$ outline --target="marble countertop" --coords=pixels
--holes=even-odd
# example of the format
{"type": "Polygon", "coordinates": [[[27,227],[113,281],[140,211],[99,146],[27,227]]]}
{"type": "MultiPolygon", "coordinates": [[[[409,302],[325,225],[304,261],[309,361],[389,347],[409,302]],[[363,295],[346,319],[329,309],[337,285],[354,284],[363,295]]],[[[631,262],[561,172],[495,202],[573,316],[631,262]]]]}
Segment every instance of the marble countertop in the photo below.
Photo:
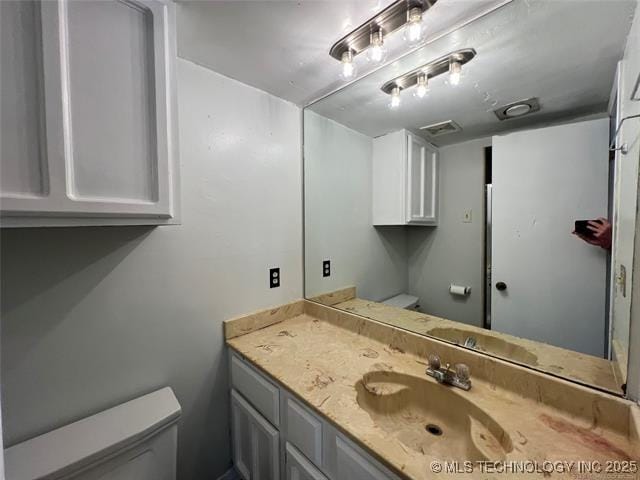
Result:
{"type": "MultiPolygon", "coordinates": [[[[504,460],[561,461],[588,461],[637,460],[640,456],[638,433],[640,418],[636,404],[576,385],[475,353],[310,302],[300,302],[283,307],[287,311],[276,309],[230,321],[225,327],[227,344],[369,450],[373,455],[402,476],[413,479],[442,478],[442,474],[431,473],[430,463],[435,460],[448,460],[446,451],[417,451],[398,439],[358,404],[356,386],[368,372],[391,371],[436,383],[425,375],[425,356],[420,352],[432,350],[470,365],[473,384],[471,391],[452,391],[489,414],[509,435],[511,448],[504,460]],[[515,381],[491,381],[512,374],[515,381]]],[[[574,476],[553,473],[554,478],[577,478],[574,476]]],[[[435,388],[451,388],[435,384],[435,388]]],[[[494,478],[485,474],[480,478],[494,478]]],[[[509,478],[497,474],[495,478],[509,478]]]]}
{"type": "Polygon", "coordinates": [[[394,307],[378,302],[346,296],[338,297],[330,304],[324,303],[328,299],[332,301],[335,297],[328,294],[318,298],[320,303],[363,316],[420,334],[434,336],[439,338],[447,331],[458,331],[467,332],[471,336],[475,335],[481,337],[477,344],[485,346],[484,351],[524,365],[529,365],[534,368],[578,381],[588,385],[593,385],[619,395],[623,394],[620,385],[626,381],[617,377],[614,363],[609,360],[486,329],[419,312],[394,307]],[[495,349],[492,345],[484,345],[491,339],[506,345],[512,345],[505,350],[502,345],[497,345],[495,349]]]}

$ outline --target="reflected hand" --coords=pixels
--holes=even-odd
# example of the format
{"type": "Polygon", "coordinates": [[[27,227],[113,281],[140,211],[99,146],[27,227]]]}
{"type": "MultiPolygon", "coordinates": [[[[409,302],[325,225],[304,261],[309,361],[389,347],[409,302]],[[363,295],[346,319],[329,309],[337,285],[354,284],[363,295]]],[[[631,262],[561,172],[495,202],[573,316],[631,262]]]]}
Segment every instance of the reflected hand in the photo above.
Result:
{"type": "Polygon", "coordinates": [[[591,245],[598,246],[606,250],[611,250],[612,238],[612,224],[606,219],[601,217],[596,220],[589,220],[586,227],[594,234],[590,236],[585,236],[574,231],[572,233],[591,245]]]}

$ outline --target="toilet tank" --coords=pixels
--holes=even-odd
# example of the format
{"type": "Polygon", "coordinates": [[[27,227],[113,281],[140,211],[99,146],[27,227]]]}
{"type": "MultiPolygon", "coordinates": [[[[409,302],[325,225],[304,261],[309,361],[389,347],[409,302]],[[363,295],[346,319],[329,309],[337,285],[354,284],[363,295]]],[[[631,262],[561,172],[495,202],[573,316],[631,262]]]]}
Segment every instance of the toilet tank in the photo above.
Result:
{"type": "Polygon", "coordinates": [[[400,294],[383,301],[382,303],[391,306],[404,309],[415,310],[418,308],[418,303],[419,299],[415,296],[406,294],[400,294]]]}
{"type": "Polygon", "coordinates": [[[6,480],[66,479],[82,480],[176,480],[177,423],[181,413],[180,406],[171,388],[166,387],[32,439],[5,449],[5,468],[6,480]]]}

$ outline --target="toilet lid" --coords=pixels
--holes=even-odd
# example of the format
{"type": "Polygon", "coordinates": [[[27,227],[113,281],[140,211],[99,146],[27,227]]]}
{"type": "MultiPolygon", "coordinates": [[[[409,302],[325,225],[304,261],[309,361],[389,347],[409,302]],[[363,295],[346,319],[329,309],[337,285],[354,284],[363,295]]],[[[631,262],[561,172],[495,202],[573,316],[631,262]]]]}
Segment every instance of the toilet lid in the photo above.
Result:
{"type": "Polygon", "coordinates": [[[405,309],[414,307],[418,302],[418,297],[416,296],[405,294],[400,294],[383,301],[382,303],[387,305],[405,309]]]}
{"type": "Polygon", "coordinates": [[[159,390],[13,446],[4,450],[6,478],[13,480],[32,480],[69,473],[92,464],[143,439],[156,432],[158,433],[178,421],[181,411],[180,405],[170,387],[159,390]]]}

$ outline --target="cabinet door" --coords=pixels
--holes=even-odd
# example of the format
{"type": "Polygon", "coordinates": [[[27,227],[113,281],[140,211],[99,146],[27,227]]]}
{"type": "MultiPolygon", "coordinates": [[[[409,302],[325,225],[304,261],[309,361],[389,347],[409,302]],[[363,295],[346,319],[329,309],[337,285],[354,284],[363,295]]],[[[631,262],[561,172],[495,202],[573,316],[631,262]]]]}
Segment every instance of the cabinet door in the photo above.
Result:
{"type": "Polygon", "coordinates": [[[231,395],[232,417],[233,460],[237,470],[245,480],[279,480],[279,432],[243,398],[233,389],[231,395]]]}
{"type": "Polygon", "coordinates": [[[290,444],[286,443],[286,480],[328,480],[315,466],[290,444]]]}
{"type": "Polygon", "coordinates": [[[2,2],[2,26],[5,31],[5,12],[21,18],[5,36],[19,34],[23,39],[15,57],[5,56],[3,31],[2,86],[3,109],[2,130],[17,133],[2,151],[0,166],[11,173],[0,184],[3,224],[8,226],[19,224],[15,217],[30,218],[147,218],[168,219],[173,218],[177,169],[175,130],[171,118],[176,116],[173,69],[175,49],[173,5],[160,0],[60,0],[37,2],[2,2]],[[5,118],[5,102],[15,102],[19,115],[5,118]],[[19,75],[25,75],[26,80],[21,87],[19,75]]]}
{"type": "Polygon", "coordinates": [[[231,414],[232,424],[231,428],[232,438],[232,457],[235,467],[242,477],[246,480],[250,480],[251,458],[251,425],[249,412],[241,403],[242,399],[235,391],[231,391],[231,414]]]}
{"type": "Polygon", "coordinates": [[[438,210],[438,150],[422,139],[407,133],[407,192],[406,221],[410,224],[436,225],[438,210]]]}
{"type": "Polygon", "coordinates": [[[0,189],[3,206],[6,198],[32,198],[37,199],[47,195],[49,189],[46,164],[43,93],[42,52],[42,45],[40,23],[40,2],[13,0],[0,2],[0,41],[1,47],[0,83],[1,91],[0,126],[2,134],[0,145],[0,189]]]}
{"type": "Polygon", "coordinates": [[[342,480],[393,480],[398,478],[382,470],[366,457],[362,455],[348,442],[340,436],[336,436],[336,465],[337,479],[342,480]]]}

